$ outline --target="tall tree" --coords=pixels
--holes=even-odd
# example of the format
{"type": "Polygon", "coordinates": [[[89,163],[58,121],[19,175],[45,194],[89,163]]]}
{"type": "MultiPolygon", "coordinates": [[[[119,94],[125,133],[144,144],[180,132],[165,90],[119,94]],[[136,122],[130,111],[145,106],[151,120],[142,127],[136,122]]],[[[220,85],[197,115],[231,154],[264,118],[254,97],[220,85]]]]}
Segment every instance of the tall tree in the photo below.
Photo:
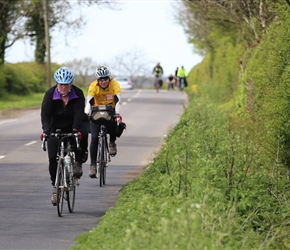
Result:
{"type": "MultiPolygon", "coordinates": [[[[13,45],[18,40],[26,37],[30,38],[32,43],[35,44],[35,61],[42,64],[45,60],[46,51],[45,38],[45,26],[42,0],[0,0],[0,65],[4,64],[5,60],[5,50],[13,45]]],[[[75,1],[67,0],[48,0],[48,11],[49,27],[52,29],[57,27],[60,29],[65,30],[80,29],[85,23],[84,19],[80,13],[79,16],[75,17],[71,15],[73,9],[76,15],[76,9],[83,6],[90,6],[94,5],[103,6],[107,8],[117,8],[121,4],[116,0],[79,0],[75,1]]]]}
{"type": "Polygon", "coordinates": [[[26,34],[24,28],[24,21],[23,14],[26,8],[26,1],[20,0],[13,0],[9,1],[5,0],[0,0],[0,65],[4,64],[5,60],[5,50],[13,45],[18,39],[23,38],[26,34]]]}
{"type": "MultiPolygon", "coordinates": [[[[28,35],[30,38],[32,43],[35,43],[36,45],[34,56],[36,62],[40,64],[44,64],[45,57],[46,53],[45,34],[45,24],[43,6],[42,1],[41,1],[35,0],[37,1],[31,1],[29,10],[27,11],[26,16],[27,16],[26,29],[29,32],[28,35]]],[[[49,23],[49,27],[51,27],[53,22],[54,21],[51,21],[47,23],[49,23]]]]}
{"type": "MultiPolygon", "coordinates": [[[[118,5],[115,1],[93,0],[86,0],[88,1],[80,0],[76,1],[64,0],[60,1],[56,0],[49,0],[48,3],[48,7],[47,11],[48,17],[49,29],[54,29],[58,28],[62,30],[68,30],[71,32],[74,30],[80,30],[83,25],[85,24],[85,20],[81,13],[77,14],[77,10],[81,7],[87,7],[96,4],[101,6],[105,6],[111,8],[117,7],[118,5]],[[74,12],[74,15],[71,14],[74,12]]],[[[30,0],[30,7],[26,14],[27,21],[26,24],[26,29],[29,34],[32,43],[35,43],[35,61],[38,63],[43,64],[45,60],[45,56],[47,50],[45,42],[45,30],[44,13],[42,0],[30,0]]]]}

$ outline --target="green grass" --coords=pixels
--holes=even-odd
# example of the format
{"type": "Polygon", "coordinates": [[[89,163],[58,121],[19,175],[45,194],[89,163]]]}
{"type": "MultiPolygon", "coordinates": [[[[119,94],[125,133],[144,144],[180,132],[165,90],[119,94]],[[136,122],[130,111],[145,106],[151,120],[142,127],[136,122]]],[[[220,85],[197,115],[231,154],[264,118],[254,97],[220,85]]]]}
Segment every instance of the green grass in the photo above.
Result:
{"type": "Polygon", "coordinates": [[[0,101],[0,110],[5,111],[3,110],[18,109],[37,108],[41,106],[42,98],[43,100],[44,93],[36,93],[26,96],[7,95],[7,96],[1,98],[0,101]]]}
{"type": "Polygon", "coordinates": [[[197,95],[190,97],[190,103],[177,125],[170,133],[154,162],[147,166],[144,172],[137,178],[123,187],[115,206],[110,209],[102,218],[97,227],[77,237],[75,245],[71,247],[72,250],[83,249],[120,249],[222,249],[285,249],[289,233],[288,223],[285,218],[289,218],[289,212],[287,208],[288,193],[287,188],[288,182],[285,171],[281,169],[273,172],[272,166],[267,166],[256,150],[256,145],[251,142],[247,136],[247,131],[227,131],[227,116],[205,97],[197,95]],[[274,188],[277,181],[280,186],[280,197],[272,195],[269,191],[269,187],[274,188]]]}

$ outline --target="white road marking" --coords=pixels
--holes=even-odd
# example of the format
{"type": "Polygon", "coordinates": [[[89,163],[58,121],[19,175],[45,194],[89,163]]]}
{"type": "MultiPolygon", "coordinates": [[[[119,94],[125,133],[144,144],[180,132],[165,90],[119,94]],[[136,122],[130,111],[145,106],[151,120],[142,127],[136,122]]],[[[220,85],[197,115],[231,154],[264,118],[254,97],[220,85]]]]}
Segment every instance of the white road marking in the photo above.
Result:
{"type": "Polygon", "coordinates": [[[138,97],[142,91],[143,90],[138,90],[138,92],[132,97],[134,98],[138,97]]]}
{"type": "Polygon", "coordinates": [[[6,120],[0,121],[0,125],[10,122],[12,122],[17,120],[19,119],[9,119],[11,120],[6,120]]]}
{"type": "Polygon", "coordinates": [[[30,142],[25,144],[25,146],[29,146],[36,143],[38,141],[32,141],[30,142]]]}
{"type": "Polygon", "coordinates": [[[0,155],[0,159],[2,159],[6,157],[4,155],[0,155]]]}

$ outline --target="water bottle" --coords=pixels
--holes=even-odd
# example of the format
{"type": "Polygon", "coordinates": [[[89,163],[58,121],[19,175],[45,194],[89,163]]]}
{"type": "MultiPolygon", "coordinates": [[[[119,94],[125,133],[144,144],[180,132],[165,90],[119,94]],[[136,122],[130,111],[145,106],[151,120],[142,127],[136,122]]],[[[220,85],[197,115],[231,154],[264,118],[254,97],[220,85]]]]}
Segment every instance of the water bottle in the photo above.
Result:
{"type": "Polygon", "coordinates": [[[64,158],[64,163],[65,167],[70,174],[71,172],[71,159],[69,155],[66,155],[64,158]]]}

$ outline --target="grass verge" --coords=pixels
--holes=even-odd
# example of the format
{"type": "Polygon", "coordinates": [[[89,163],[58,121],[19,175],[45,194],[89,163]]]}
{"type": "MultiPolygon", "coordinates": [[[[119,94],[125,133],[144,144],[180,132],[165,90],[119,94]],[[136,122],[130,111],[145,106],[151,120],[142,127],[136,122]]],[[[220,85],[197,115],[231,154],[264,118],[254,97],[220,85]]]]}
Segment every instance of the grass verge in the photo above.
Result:
{"type": "Polygon", "coordinates": [[[97,227],[77,237],[75,245],[71,247],[72,250],[85,249],[224,249],[286,249],[289,232],[289,226],[285,218],[289,217],[287,202],[281,203],[288,195],[287,189],[289,185],[283,171],[273,172],[272,166],[267,166],[259,156],[258,146],[251,142],[246,131],[241,132],[229,130],[227,116],[215,105],[202,95],[194,94],[179,123],[170,133],[154,162],[147,166],[144,172],[137,178],[123,187],[115,206],[110,209],[102,218],[97,227]],[[273,195],[268,189],[275,186],[278,180],[279,184],[284,193],[279,197],[273,195]],[[272,173],[268,173],[271,167],[272,173]]]}

